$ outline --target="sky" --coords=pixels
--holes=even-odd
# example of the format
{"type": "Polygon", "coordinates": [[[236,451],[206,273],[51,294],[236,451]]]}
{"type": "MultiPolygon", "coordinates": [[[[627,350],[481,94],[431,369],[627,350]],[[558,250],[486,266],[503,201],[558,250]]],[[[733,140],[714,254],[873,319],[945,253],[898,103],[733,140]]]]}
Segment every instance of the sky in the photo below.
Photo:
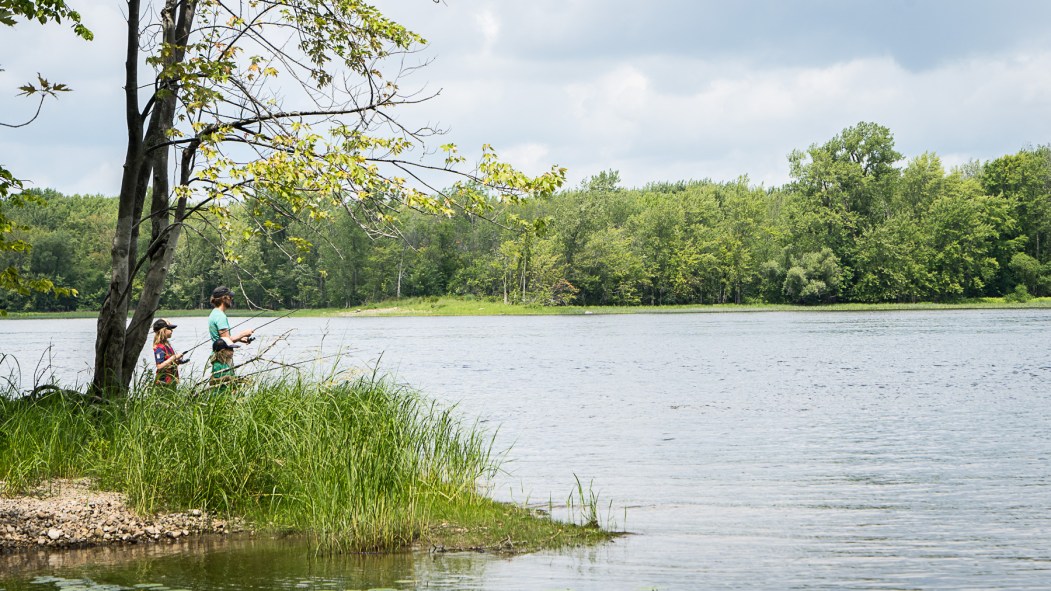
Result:
{"type": "MultiPolygon", "coordinates": [[[[436,98],[407,108],[398,116],[408,124],[436,124],[447,131],[433,146],[452,141],[468,156],[477,155],[482,144],[491,144],[503,158],[536,175],[554,165],[568,167],[568,187],[604,170],[618,170],[624,187],[641,187],[650,182],[709,179],[726,182],[746,174],[753,185],[776,186],[789,181],[788,153],[827,141],[845,128],[866,120],[889,127],[905,159],[933,151],[948,168],[975,159],[983,161],[1051,142],[1051,3],[1044,0],[884,0],[877,2],[838,0],[527,0],[382,0],[375,3],[384,13],[428,39],[428,45],[410,58],[427,63],[404,82],[436,98]]],[[[23,24],[0,32],[0,123],[19,123],[32,115],[36,103],[17,94],[17,87],[39,74],[74,88],[58,100],[48,100],[39,119],[24,129],[0,128],[0,161],[31,186],[54,188],[66,194],[117,194],[124,152],[122,3],[117,0],[69,0],[96,35],[91,43],[76,38],[66,26],[23,24]]]]}

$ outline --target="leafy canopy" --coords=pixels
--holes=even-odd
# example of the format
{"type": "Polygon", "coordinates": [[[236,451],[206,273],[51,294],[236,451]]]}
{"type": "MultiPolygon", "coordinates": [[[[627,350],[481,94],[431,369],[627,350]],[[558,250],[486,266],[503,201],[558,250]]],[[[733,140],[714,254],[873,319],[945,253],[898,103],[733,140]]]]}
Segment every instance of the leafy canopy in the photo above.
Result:
{"type": "MultiPolygon", "coordinates": [[[[81,23],[79,13],[69,8],[63,0],[0,0],[0,25],[16,26],[19,17],[45,24],[52,21],[58,23],[65,19],[73,23],[73,29],[76,35],[86,40],[91,40],[94,34],[81,23]]],[[[35,196],[22,194],[24,183],[0,162],[0,252],[29,252],[30,246],[26,241],[9,237],[17,227],[5,212],[5,208],[20,207],[35,200],[35,196]]],[[[31,292],[52,293],[59,295],[76,295],[76,290],[57,286],[48,278],[25,278],[16,266],[10,265],[0,270],[0,289],[25,295],[31,292]]],[[[21,95],[28,96],[40,93],[40,102],[32,118],[21,124],[0,123],[3,127],[20,127],[31,123],[39,114],[44,98],[69,91],[69,87],[61,83],[53,83],[38,74],[36,83],[27,83],[19,87],[21,95]]]]}
{"type": "MultiPolygon", "coordinates": [[[[554,191],[563,183],[565,170],[554,166],[549,173],[531,178],[499,159],[492,146],[483,146],[480,162],[470,170],[454,144],[441,145],[441,163],[425,163],[412,156],[437,129],[408,127],[395,118],[396,110],[427,99],[402,91],[399,71],[392,75],[382,69],[388,57],[410,53],[426,40],[357,0],[288,0],[281,2],[251,2],[232,9],[222,2],[200,2],[198,25],[184,43],[166,42],[148,59],[159,79],[158,101],[169,92],[177,93],[179,109],[171,128],[164,131],[169,144],[178,148],[197,166],[175,188],[175,196],[211,204],[223,231],[233,233],[222,204],[252,195],[256,214],[268,209],[313,219],[328,217],[331,204],[348,209],[363,226],[380,233],[396,235],[394,212],[400,205],[447,217],[458,210],[480,213],[491,210],[490,190],[500,199],[554,191]],[[436,176],[449,173],[457,177],[450,189],[438,190],[431,184],[436,176]]],[[[266,228],[261,221],[252,232],[272,231],[275,221],[268,219],[266,228]]],[[[234,248],[226,254],[236,260],[234,248]]]]}

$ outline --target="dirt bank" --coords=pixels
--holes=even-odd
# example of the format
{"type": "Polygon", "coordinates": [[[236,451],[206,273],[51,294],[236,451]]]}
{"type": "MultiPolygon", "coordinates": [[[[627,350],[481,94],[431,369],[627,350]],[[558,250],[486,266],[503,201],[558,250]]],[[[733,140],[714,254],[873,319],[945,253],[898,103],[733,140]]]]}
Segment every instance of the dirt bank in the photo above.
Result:
{"type": "Polygon", "coordinates": [[[33,547],[84,547],[102,545],[168,542],[189,536],[206,533],[228,533],[241,527],[197,509],[186,512],[141,516],[129,508],[123,494],[93,490],[89,479],[52,481],[26,495],[14,496],[0,496],[0,552],[33,547]]]}

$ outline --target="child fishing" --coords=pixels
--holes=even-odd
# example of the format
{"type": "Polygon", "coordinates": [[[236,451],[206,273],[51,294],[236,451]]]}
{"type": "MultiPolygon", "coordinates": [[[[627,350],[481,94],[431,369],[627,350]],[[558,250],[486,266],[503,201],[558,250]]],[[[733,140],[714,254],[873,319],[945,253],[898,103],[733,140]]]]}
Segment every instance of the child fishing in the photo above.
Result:
{"type": "Polygon", "coordinates": [[[183,354],[175,352],[170,343],[170,339],[176,326],[161,318],[156,320],[153,325],[154,336],[153,348],[156,367],[155,384],[162,385],[176,385],[179,381],[179,374],[178,365],[182,362],[183,354]]]}
{"type": "Polygon", "coordinates": [[[233,364],[233,350],[240,345],[232,344],[221,338],[213,341],[213,354],[211,360],[211,372],[209,384],[215,392],[220,393],[229,391],[231,387],[240,382],[235,374],[233,364]]]}

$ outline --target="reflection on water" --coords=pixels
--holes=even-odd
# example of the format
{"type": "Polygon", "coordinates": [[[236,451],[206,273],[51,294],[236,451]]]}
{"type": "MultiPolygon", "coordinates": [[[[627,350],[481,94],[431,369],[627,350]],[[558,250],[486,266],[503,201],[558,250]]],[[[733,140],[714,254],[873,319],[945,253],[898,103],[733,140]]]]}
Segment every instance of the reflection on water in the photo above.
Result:
{"type": "MultiPolygon", "coordinates": [[[[511,448],[504,473],[491,485],[496,497],[543,504],[563,502],[580,478],[600,494],[604,516],[636,534],[602,546],[503,559],[475,554],[316,558],[291,542],[248,540],[203,552],[180,546],[115,567],[95,558],[80,565],[44,563],[20,567],[15,581],[0,574],[0,589],[48,588],[27,582],[40,575],[127,585],[151,583],[198,589],[322,587],[422,589],[1051,589],[1051,338],[1051,312],[1039,310],[868,313],[786,313],[547,317],[288,319],[266,327],[273,334],[294,331],[274,351],[284,362],[343,352],[344,367],[370,367],[382,356],[381,368],[497,431],[497,449],[511,448]]],[[[61,336],[62,380],[86,382],[94,321],[0,321],[0,351],[39,351],[61,336]]],[[[175,348],[201,340],[206,319],[180,321],[175,348]]],[[[187,368],[203,372],[203,355],[187,368]]]]}
{"type": "MultiPolygon", "coordinates": [[[[482,561],[414,553],[375,555],[313,556],[304,543],[296,540],[242,537],[230,539],[212,537],[161,545],[130,546],[121,548],[72,550],[59,553],[32,552],[24,555],[0,557],[7,590],[83,589],[94,591],[114,591],[122,589],[153,589],[157,591],[180,589],[369,589],[414,588],[420,580],[433,579],[436,572],[447,581],[478,578],[484,568],[482,561]]],[[[453,588],[457,587],[431,586],[428,588],[453,588]]]]}

